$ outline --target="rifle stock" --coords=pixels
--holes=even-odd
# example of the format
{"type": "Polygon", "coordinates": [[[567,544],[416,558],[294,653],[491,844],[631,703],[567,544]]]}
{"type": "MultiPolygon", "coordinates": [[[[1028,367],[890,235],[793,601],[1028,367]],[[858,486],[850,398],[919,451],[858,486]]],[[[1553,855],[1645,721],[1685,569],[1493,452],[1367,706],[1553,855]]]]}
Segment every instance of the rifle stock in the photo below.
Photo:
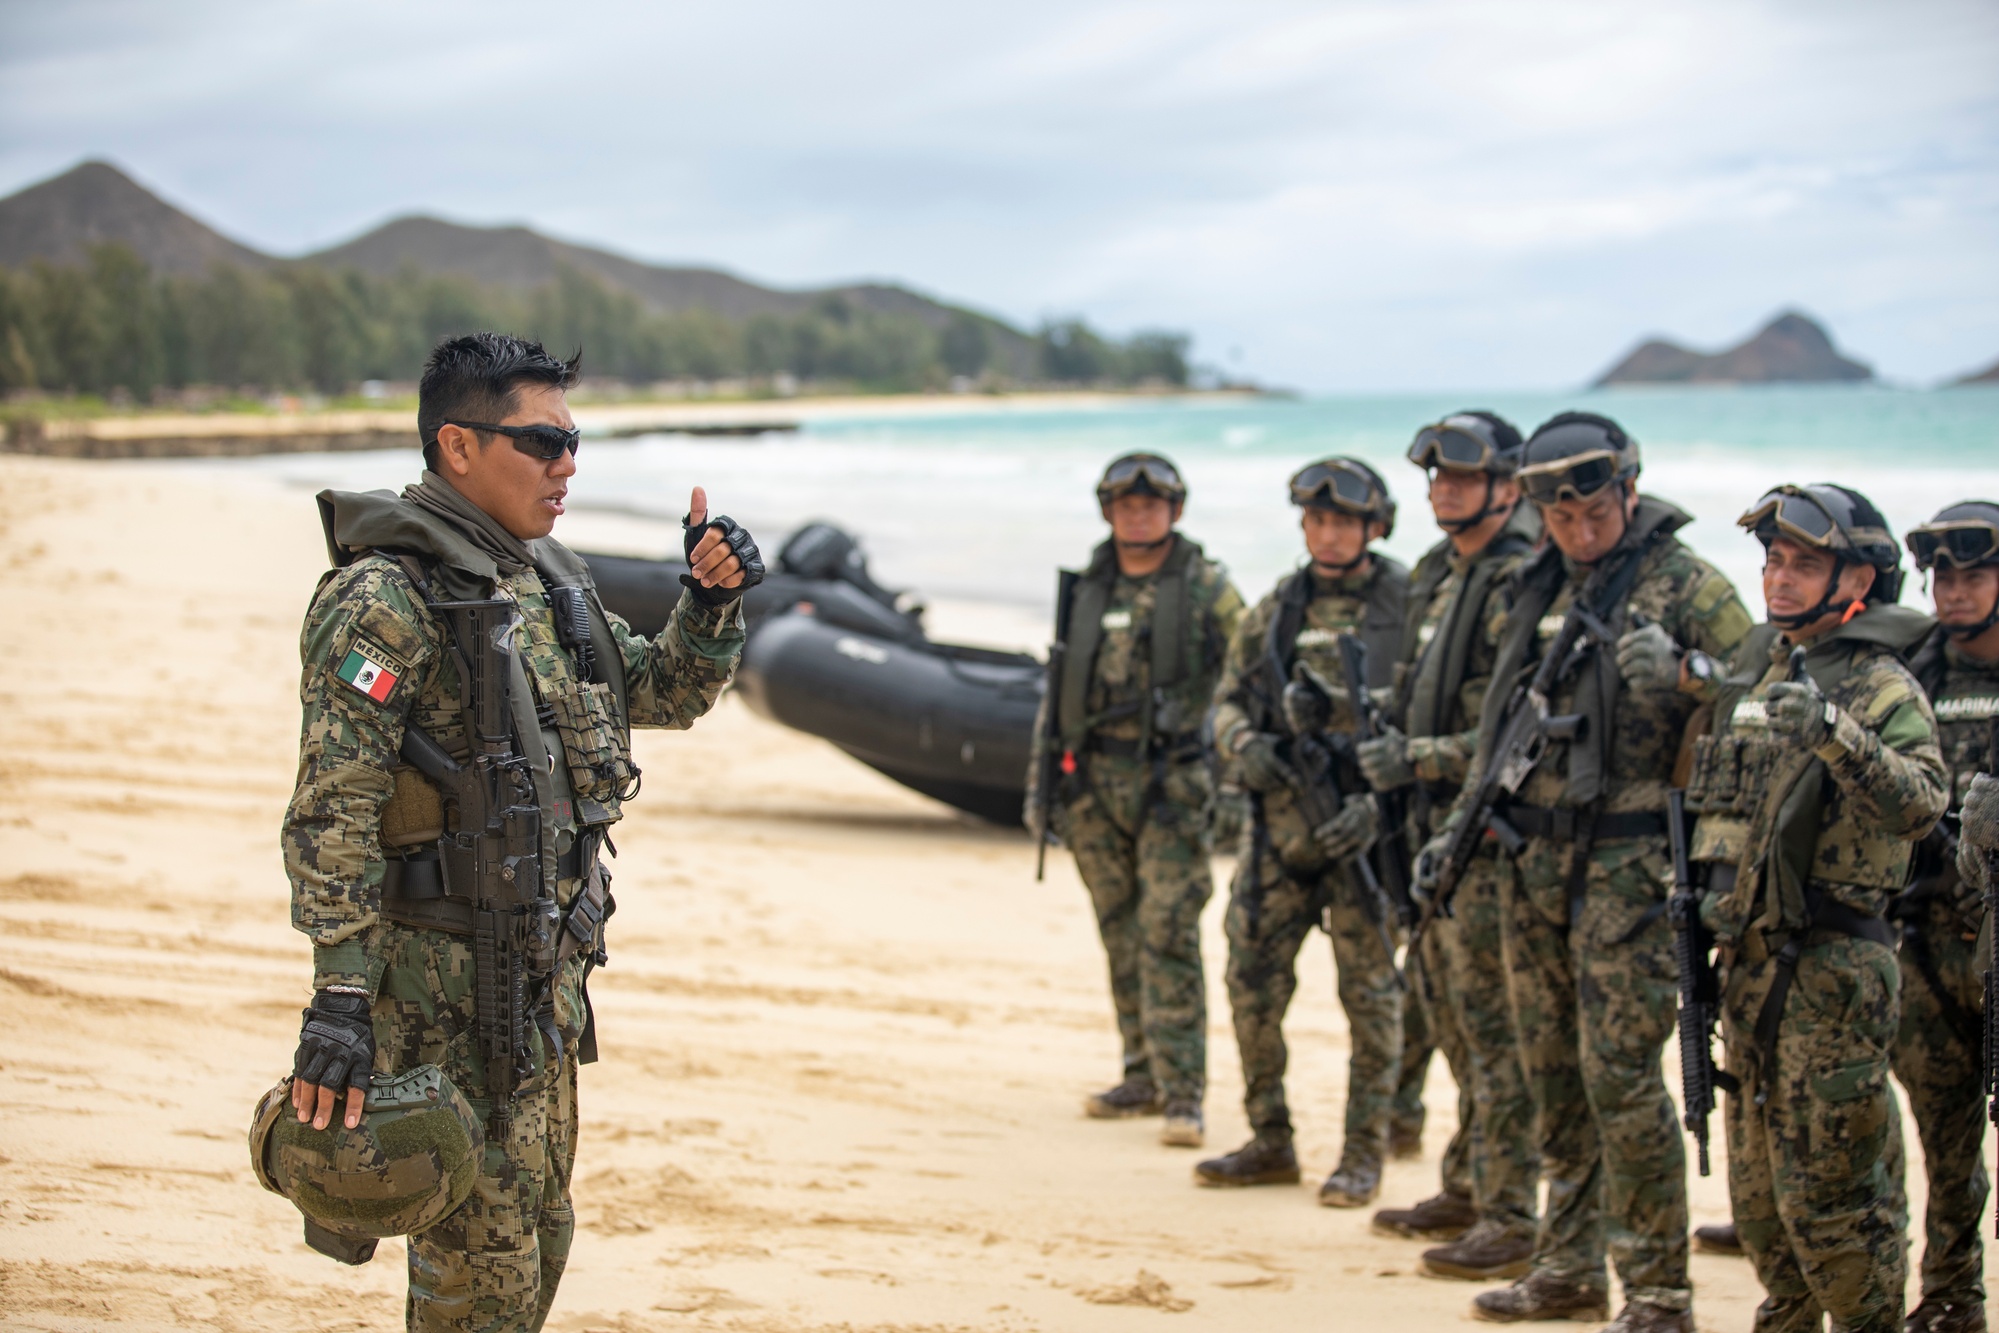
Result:
{"type": "Polygon", "coordinates": [[[1735,1079],[1713,1066],[1712,1034],[1719,1015],[1719,981],[1709,956],[1713,938],[1700,919],[1700,893],[1694,882],[1689,857],[1690,843],[1682,789],[1669,790],[1667,816],[1674,880],[1669,909],[1674,931],[1674,951],[1679,980],[1678,1034],[1681,1064],[1684,1124],[1696,1141],[1699,1175],[1711,1174],[1708,1117],[1714,1111],[1716,1086],[1733,1090],[1735,1079]]]}

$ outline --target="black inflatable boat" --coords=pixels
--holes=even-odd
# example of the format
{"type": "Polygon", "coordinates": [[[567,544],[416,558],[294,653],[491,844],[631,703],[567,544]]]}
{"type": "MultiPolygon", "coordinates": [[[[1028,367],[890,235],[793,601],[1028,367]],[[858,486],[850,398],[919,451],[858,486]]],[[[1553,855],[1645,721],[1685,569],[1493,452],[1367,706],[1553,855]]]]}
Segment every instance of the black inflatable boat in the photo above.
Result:
{"type": "MultiPolygon", "coordinates": [[[[827,523],[800,528],[784,545],[764,582],[744,597],[749,637],[734,688],[761,715],[824,739],[900,783],[997,824],[1019,823],[1033,723],[1044,686],[1043,666],[1030,655],[931,642],[923,632],[921,608],[875,583],[853,538],[827,523]]],[[[680,595],[685,562],[586,554],[605,604],[645,635],[658,632],[680,595]]]]}

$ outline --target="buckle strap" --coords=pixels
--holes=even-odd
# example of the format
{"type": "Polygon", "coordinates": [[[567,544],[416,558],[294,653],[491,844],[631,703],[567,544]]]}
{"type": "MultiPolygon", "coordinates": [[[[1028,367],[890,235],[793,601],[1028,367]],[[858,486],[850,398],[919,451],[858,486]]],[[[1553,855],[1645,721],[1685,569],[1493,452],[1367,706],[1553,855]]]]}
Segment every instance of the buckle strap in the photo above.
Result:
{"type": "Polygon", "coordinates": [[[1497,812],[1523,836],[1570,842],[1578,841],[1586,832],[1596,841],[1662,836],[1667,832],[1664,814],[1653,811],[1595,814],[1588,808],[1548,807],[1509,803],[1497,812]]]}

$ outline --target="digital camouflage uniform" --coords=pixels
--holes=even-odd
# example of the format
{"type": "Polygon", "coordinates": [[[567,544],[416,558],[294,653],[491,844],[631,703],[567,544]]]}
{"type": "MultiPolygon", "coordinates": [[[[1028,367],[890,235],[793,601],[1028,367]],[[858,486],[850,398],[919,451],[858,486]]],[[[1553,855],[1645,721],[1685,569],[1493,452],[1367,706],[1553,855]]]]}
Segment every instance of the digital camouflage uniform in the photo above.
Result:
{"type": "MultiPolygon", "coordinates": [[[[1489,846],[1473,862],[1453,894],[1453,916],[1436,918],[1425,932],[1409,976],[1417,1003],[1408,1005],[1402,1084],[1407,1085],[1427,1054],[1417,1044],[1426,1033],[1443,1051],[1459,1088],[1459,1123],[1441,1163],[1444,1190],[1472,1199],[1479,1216],[1512,1232],[1531,1234],[1536,1220],[1538,1175],[1534,1145],[1533,1105],[1520,1065],[1502,958],[1498,863],[1489,846]]],[[[1408,846],[1420,847],[1435,830],[1467,779],[1478,736],[1478,724],[1505,625],[1509,579],[1530,553],[1540,527],[1532,507],[1523,503],[1487,546],[1465,559],[1447,539],[1427,553],[1413,571],[1409,621],[1398,671],[1395,720],[1408,736],[1408,755],[1418,783],[1404,790],[1409,818],[1408,846]]]]}
{"type": "Polygon", "coordinates": [[[1900,922],[1901,1021],[1893,1053],[1893,1069],[1907,1092],[1919,1131],[1928,1182],[1920,1291],[1925,1302],[1956,1307],[1984,1304],[1982,1229],[1990,1183],[1981,1152],[1986,1116],[1981,1067],[1983,959],[1977,946],[1984,907],[1977,887],[1965,883],[1956,870],[1955,817],[1974,776],[1985,769],[1992,717],[1999,712],[1999,663],[1975,660],[1963,653],[1938,629],[1911,659],[1911,667],[1931,700],[1952,789],[1950,812],[1916,850],[1916,882],[1896,900],[1890,914],[1900,922]]]}
{"type": "MultiPolygon", "coordinates": [[[[1667,785],[1695,699],[1674,690],[1634,691],[1623,686],[1611,647],[1603,645],[1554,690],[1549,712],[1588,718],[1575,742],[1552,741],[1506,813],[1527,840],[1519,857],[1498,862],[1505,968],[1523,1069],[1536,1109],[1540,1166],[1549,1188],[1532,1261],[1535,1275],[1602,1286],[1607,1248],[1629,1301],[1668,1310],[1690,1310],[1684,1154],[1678,1120],[1660,1069],[1662,1045],[1675,1026],[1677,975],[1664,905],[1672,882],[1663,819],[1667,785]],[[1576,837],[1592,811],[1598,828],[1587,844],[1576,837]]],[[[1639,562],[1627,596],[1600,611],[1612,630],[1622,632],[1636,611],[1662,626],[1682,646],[1724,657],[1748,631],[1751,621],[1729,581],[1671,535],[1691,518],[1663,501],[1643,496],[1623,540],[1603,561],[1607,576],[1635,551],[1639,562]]],[[[1592,571],[1569,562],[1551,543],[1518,571],[1513,607],[1481,721],[1481,746],[1473,770],[1483,772],[1516,682],[1530,675],[1592,571]]]]}
{"type": "MultiPolygon", "coordinates": [[[[1198,544],[1176,534],[1176,547],[1159,570],[1137,579],[1119,573],[1113,544],[1100,545],[1079,582],[1071,623],[1065,628],[1067,674],[1043,707],[1057,709],[1056,732],[1071,761],[1056,795],[1056,831],[1071,850],[1091,896],[1106,954],[1126,1078],[1150,1081],[1166,1101],[1201,1101],[1206,1077],[1206,1006],[1198,920],[1212,893],[1207,826],[1214,793],[1201,735],[1208,697],[1244,605],[1221,565],[1206,558],[1198,544]],[[1161,616],[1163,595],[1176,604],[1161,616]]],[[[1030,764],[1030,787],[1038,784],[1042,766],[1030,764]]]]}
{"type": "MultiPolygon", "coordinates": [[[[301,636],[303,720],[298,781],[281,833],[295,926],[314,941],[314,987],[364,987],[372,996],[376,1073],[398,1073],[425,1062],[439,1065],[482,1116],[490,1116],[483,1054],[476,1044],[475,969],[470,936],[389,921],[383,883],[394,858],[436,846],[444,822],[437,789],[398,757],[406,726],[416,724],[461,761],[468,755],[458,669],[447,628],[426,607],[405,564],[382,551],[411,552],[437,600],[496,597],[516,602],[521,615],[514,726],[536,772],[545,877],[566,910],[583,889],[578,850],[620,817],[619,796],[602,782],[603,765],[628,755],[628,724],[685,728],[707,711],[730,678],[744,638],[736,602],[711,610],[685,594],[661,634],[649,642],[595,605],[596,637],[618,660],[598,667],[610,680],[587,684],[556,634],[547,581],[588,584],[587,566],[550,538],[522,546],[432,473],[399,500],[383,492],[320,496],[336,565],[313,599],[301,636]],[[357,676],[357,659],[377,669],[357,676]]],[[[583,988],[591,953],[571,954],[557,970],[547,1022],[561,1038],[558,1052],[539,1026],[529,1037],[535,1073],[519,1087],[500,1135],[490,1119],[482,1174],[466,1204],[409,1241],[408,1326],[425,1330],[539,1329],[552,1302],[574,1231],[569,1186],[575,1151],[577,1063],[594,1056],[583,988]]]]}
{"type": "Polygon", "coordinates": [[[1901,1333],[1906,1272],[1906,1202],[1901,1177],[1900,1112],[1887,1079],[1899,1020],[1897,963],[1882,912],[1908,878],[1912,848],[1942,813],[1949,789],[1929,703],[1897,655],[1923,634],[1928,619],[1903,607],[1874,607],[1807,644],[1806,671],[1840,713],[1829,738],[1812,752],[1771,734],[1764,700],[1771,684],[1789,679],[1790,642],[1764,626],[1743,646],[1715,711],[1714,731],[1695,745],[1687,806],[1698,817],[1691,856],[1716,865],[1702,917],[1715,930],[1724,967],[1722,1025],[1729,1070],[1741,1083],[1726,1105],[1731,1206],[1740,1239],[1767,1292],[1754,1324],[1760,1333],[1818,1328],[1822,1314],[1855,1333],[1901,1333]],[[1775,989],[1774,1039],[1767,1048],[1758,1030],[1775,989]],[[1784,980],[1787,943],[1797,946],[1788,984],[1784,980]]]}
{"type": "MultiPolygon", "coordinates": [[[[1329,867],[1292,792],[1280,790],[1251,796],[1253,817],[1238,862],[1225,921],[1229,957],[1226,977],[1245,1082],[1245,1110],[1256,1134],[1289,1137],[1292,1127],[1283,1086],[1288,1056],[1281,1025],[1296,987],[1295,958],[1314,925],[1326,930],[1332,941],[1340,1000],[1349,1025],[1351,1048],[1342,1167],[1355,1163],[1378,1167],[1384,1159],[1401,1053],[1403,992],[1350,865],[1329,867]]],[[[1265,675],[1265,660],[1286,592],[1308,579],[1300,629],[1291,643],[1279,646],[1285,670],[1302,661],[1331,683],[1344,679],[1338,637],[1356,631],[1370,644],[1370,670],[1378,682],[1389,675],[1405,615],[1408,572],[1399,563],[1375,553],[1366,572],[1328,580],[1306,569],[1289,577],[1242,619],[1215,694],[1215,733],[1219,752],[1230,755],[1238,732],[1283,730],[1265,675]]],[[[1342,697],[1333,701],[1331,732],[1352,731],[1353,711],[1342,697]]],[[[1341,761],[1343,791],[1364,792],[1367,786],[1351,762],[1341,761]]]]}

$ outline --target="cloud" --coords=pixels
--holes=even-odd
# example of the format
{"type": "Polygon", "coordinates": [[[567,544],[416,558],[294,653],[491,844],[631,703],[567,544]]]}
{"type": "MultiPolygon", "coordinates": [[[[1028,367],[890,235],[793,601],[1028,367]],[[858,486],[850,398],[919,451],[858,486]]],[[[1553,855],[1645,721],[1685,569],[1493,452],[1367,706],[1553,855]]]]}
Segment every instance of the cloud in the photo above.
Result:
{"type": "Polygon", "coordinates": [[[780,283],[893,277],[1025,319],[1076,310],[1113,325],[1190,327],[1211,358],[1238,344],[1255,372],[1317,389],[1555,384],[1583,379],[1648,331],[1723,343],[1785,304],[1827,317],[1843,344],[1895,375],[1932,378],[1999,353],[1999,80],[1999,11],[1974,0],[1914,0],[1897,6],[1802,0],[1685,0],[1672,6],[1532,0],[1515,3],[1051,3],[937,6],[899,0],[805,3],[393,6],[373,0],[286,8],[192,0],[182,3],[0,8],[0,185],[21,185],[87,154],[110,154],[196,211],[255,243],[299,251],[342,239],[396,211],[427,210],[478,221],[520,220],[653,259],[715,262],[780,283]]]}

